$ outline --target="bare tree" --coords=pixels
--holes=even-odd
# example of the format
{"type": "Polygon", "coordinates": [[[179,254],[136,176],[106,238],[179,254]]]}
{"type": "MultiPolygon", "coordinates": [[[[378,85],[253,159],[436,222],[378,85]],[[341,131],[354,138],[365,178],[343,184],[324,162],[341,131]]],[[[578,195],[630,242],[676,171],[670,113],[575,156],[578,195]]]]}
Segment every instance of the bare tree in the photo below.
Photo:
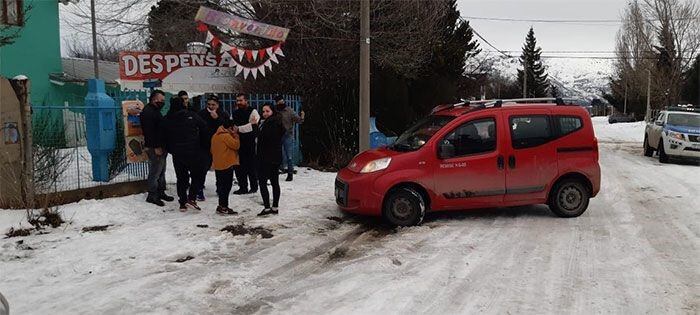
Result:
{"type": "Polygon", "coordinates": [[[685,73],[690,67],[700,48],[700,7],[694,0],[643,0],[631,2],[622,15],[623,24],[617,34],[616,53],[619,58],[614,65],[615,74],[611,82],[612,95],[621,103],[626,95],[629,108],[637,108],[637,113],[642,112],[646,102],[646,89],[648,77],[652,77],[652,108],[669,105],[679,101],[685,73]]]}
{"type": "MultiPolygon", "coordinates": [[[[127,50],[138,50],[143,48],[142,44],[137,42],[128,42],[124,43],[117,40],[111,40],[100,35],[97,42],[97,54],[99,60],[107,61],[118,62],[119,58],[119,52],[127,50]]],[[[75,36],[65,41],[69,56],[77,58],[92,59],[93,55],[92,46],[87,44],[79,39],[79,38],[75,36]]]]}

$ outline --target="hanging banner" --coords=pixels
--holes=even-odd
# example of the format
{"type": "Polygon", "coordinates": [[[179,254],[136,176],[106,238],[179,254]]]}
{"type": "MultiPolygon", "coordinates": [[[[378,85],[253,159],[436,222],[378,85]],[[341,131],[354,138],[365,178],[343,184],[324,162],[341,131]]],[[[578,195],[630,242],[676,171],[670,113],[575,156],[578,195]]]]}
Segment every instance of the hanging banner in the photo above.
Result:
{"type": "Polygon", "coordinates": [[[201,5],[194,20],[228,29],[237,32],[252,35],[277,41],[285,41],[290,30],[286,28],[270,25],[247,19],[227,13],[222,12],[210,9],[201,5]]]}
{"type": "Polygon", "coordinates": [[[137,163],[147,161],[148,157],[145,151],[145,141],[144,139],[139,116],[145,105],[140,100],[128,100],[122,102],[122,108],[124,123],[124,132],[127,161],[129,163],[137,163]]]}

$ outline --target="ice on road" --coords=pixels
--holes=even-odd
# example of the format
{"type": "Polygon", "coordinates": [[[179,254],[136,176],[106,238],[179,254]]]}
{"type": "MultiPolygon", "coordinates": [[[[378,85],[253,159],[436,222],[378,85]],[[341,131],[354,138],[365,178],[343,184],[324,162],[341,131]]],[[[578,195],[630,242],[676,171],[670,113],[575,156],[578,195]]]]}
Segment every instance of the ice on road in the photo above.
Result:
{"type": "MultiPolygon", "coordinates": [[[[214,215],[214,176],[207,178],[208,199],[202,212],[179,213],[174,203],[165,210],[143,203],[144,195],[81,202],[61,207],[64,217],[73,223],[41,234],[0,240],[0,291],[7,297],[13,314],[177,313],[246,314],[257,313],[370,314],[432,313],[436,314],[493,313],[576,314],[609,313],[698,314],[700,305],[700,166],[662,163],[642,155],[643,123],[609,125],[598,117],[594,121],[600,145],[600,161],[603,175],[601,191],[581,218],[564,219],[553,216],[546,206],[493,209],[429,215],[422,226],[395,230],[385,228],[375,219],[347,216],[338,211],[333,201],[333,174],[301,169],[293,183],[282,182],[282,206],[279,217],[259,218],[254,215],[261,210],[258,195],[232,196],[231,201],[242,214],[229,217],[214,215]],[[271,238],[248,234],[235,236],[222,230],[225,226],[242,224],[270,230],[271,238]],[[104,231],[82,232],[83,227],[110,225],[104,231]]],[[[23,221],[23,211],[0,210],[0,232],[23,221]]]]}

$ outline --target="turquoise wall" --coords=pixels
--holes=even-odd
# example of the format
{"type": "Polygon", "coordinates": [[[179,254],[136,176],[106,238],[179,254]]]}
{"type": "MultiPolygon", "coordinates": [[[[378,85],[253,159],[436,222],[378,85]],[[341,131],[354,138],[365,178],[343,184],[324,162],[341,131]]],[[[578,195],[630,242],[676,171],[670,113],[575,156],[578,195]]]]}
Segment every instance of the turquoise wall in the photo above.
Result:
{"type": "Polygon", "coordinates": [[[25,11],[28,17],[18,39],[13,44],[0,47],[0,75],[11,78],[20,74],[26,75],[31,81],[30,100],[34,104],[52,103],[51,97],[62,95],[59,87],[49,82],[49,74],[62,72],[60,49],[59,4],[57,0],[25,0],[25,7],[32,6],[30,11],[25,11]]]}

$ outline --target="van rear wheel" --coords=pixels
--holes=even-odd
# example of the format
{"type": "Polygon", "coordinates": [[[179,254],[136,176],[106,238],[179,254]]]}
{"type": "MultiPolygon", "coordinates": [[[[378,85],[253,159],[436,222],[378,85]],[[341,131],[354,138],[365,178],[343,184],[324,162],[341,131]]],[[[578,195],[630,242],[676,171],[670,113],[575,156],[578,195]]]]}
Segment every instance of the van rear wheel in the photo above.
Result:
{"type": "Polygon", "coordinates": [[[573,179],[566,179],[556,184],[551,191],[550,196],[549,207],[554,214],[560,217],[570,218],[579,216],[585,212],[589,203],[591,193],[585,184],[579,180],[573,179]]]}
{"type": "Polygon", "coordinates": [[[410,226],[419,225],[423,220],[426,209],[426,204],[423,197],[418,192],[411,188],[405,187],[390,191],[384,205],[382,213],[385,220],[390,224],[396,226],[410,226]]]}

